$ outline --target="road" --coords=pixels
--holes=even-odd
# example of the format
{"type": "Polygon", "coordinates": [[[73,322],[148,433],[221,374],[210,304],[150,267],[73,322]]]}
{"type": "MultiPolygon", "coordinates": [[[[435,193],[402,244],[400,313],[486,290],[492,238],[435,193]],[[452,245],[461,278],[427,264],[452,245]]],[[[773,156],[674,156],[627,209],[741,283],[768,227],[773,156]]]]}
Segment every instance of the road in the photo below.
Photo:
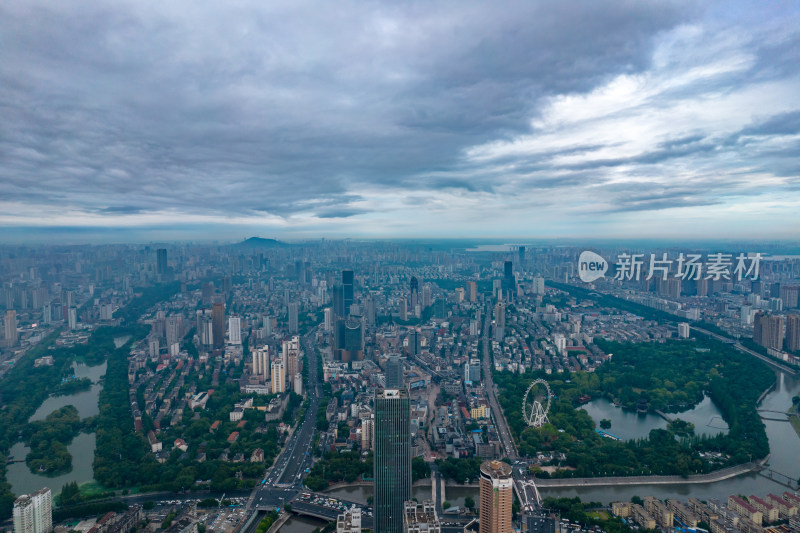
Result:
{"type": "Polygon", "coordinates": [[[309,402],[304,421],[294,432],[271,468],[267,470],[264,481],[253,490],[248,507],[279,507],[295,497],[302,488],[303,479],[313,463],[312,446],[316,430],[316,415],[319,404],[317,353],[313,340],[316,333],[316,327],[309,332],[301,340],[306,357],[308,368],[308,382],[306,391],[309,402]]]}
{"type": "Polygon", "coordinates": [[[489,337],[489,328],[491,321],[491,306],[487,306],[484,321],[482,336],[483,353],[482,356],[483,378],[484,386],[487,392],[490,406],[505,455],[512,460],[516,460],[519,456],[503,412],[500,407],[496,397],[496,392],[492,377],[492,358],[489,349],[491,341],[489,337]]]}
{"type": "Polygon", "coordinates": [[[746,347],[734,339],[711,332],[707,330],[692,326],[692,329],[716,339],[733,345],[735,349],[747,354],[758,358],[770,365],[782,371],[791,375],[796,375],[798,374],[797,370],[787,366],[746,347]]]}

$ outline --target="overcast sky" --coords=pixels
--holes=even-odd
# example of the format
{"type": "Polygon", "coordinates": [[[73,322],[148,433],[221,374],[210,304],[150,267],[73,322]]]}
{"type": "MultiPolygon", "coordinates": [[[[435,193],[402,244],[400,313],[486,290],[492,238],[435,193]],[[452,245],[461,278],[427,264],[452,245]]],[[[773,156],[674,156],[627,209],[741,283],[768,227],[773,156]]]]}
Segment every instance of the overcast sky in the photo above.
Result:
{"type": "Polygon", "coordinates": [[[376,2],[230,1],[217,3],[176,0],[59,1],[13,0],[0,3],[0,233],[56,237],[68,231],[93,237],[101,233],[140,239],[353,236],[382,237],[752,237],[792,238],[800,233],[800,2],[648,2],[640,0],[541,2],[376,2]]]}

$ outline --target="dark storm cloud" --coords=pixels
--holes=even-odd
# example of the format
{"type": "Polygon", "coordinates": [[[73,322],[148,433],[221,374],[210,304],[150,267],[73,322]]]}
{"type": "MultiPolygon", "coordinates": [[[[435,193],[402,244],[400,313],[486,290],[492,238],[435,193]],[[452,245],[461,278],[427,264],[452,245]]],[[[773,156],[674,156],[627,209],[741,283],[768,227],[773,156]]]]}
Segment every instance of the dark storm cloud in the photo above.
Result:
{"type": "Polygon", "coordinates": [[[557,5],[513,2],[500,6],[483,3],[436,4],[424,3],[384,4],[349,2],[331,4],[269,3],[226,5],[217,8],[177,2],[159,4],[86,2],[5,3],[0,9],[0,31],[5,36],[0,65],[0,81],[3,85],[0,194],[6,201],[64,206],[120,214],[175,208],[183,212],[233,214],[264,211],[283,216],[310,210],[305,202],[344,203],[360,187],[412,184],[419,189],[460,188],[466,191],[492,191],[493,185],[456,177],[428,180],[417,177],[437,168],[457,168],[461,152],[468,146],[525,131],[538,99],[551,94],[587,90],[611,74],[636,71],[648,65],[653,36],[687,18],[676,3],[615,1],[557,5]]]}

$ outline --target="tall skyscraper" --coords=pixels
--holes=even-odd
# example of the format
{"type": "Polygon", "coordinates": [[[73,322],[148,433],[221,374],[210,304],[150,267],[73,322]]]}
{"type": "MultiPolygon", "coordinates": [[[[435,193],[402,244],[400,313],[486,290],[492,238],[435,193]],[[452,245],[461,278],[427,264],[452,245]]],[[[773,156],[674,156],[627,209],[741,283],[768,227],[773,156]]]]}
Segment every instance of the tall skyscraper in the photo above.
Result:
{"type": "Polygon", "coordinates": [[[52,498],[50,488],[43,488],[29,495],[22,495],[14,502],[13,515],[14,531],[18,533],[46,533],[52,531],[52,498]]]}
{"type": "Polygon", "coordinates": [[[284,364],[282,360],[274,360],[271,365],[271,388],[272,394],[276,394],[285,392],[285,382],[286,376],[284,364]]]}
{"type": "Polygon", "coordinates": [[[376,314],[375,301],[373,296],[369,295],[366,299],[366,303],[365,318],[367,325],[374,326],[376,322],[376,314]]]}
{"type": "Polygon", "coordinates": [[[419,305],[419,283],[418,279],[414,276],[412,276],[409,283],[411,307],[412,309],[419,305]]]}
{"type": "Polygon", "coordinates": [[[800,315],[796,314],[786,316],[786,347],[789,351],[800,352],[800,315]]]}
{"type": "Polygon", "coordinates": [[[403,364],[401,358],[396,355],[389,355],[386,364],[385,376],[386,378],[386,389],[399,389],[403,387],[403,364]]]}
{"type": "Polygon", "coordinates": [[[374,480],[375,533],[403,533],[403,519],[404,503],[411,498],[410,407],[408,392],[404,389],[375,389],[375,430],[374,480]]]}
{"type": "Polygon", "coordinates": [[[288,304],[288,327],[290,333],[296,333],[299,331],[298,322],[298,305],[295,301],[288,304]]]}
{"type": "Polygon", "coordinates": [[[502,282],[502,287],[504,298],[509,301],[513,299],[516,292],[516,281],[513,272],[513,265],[511,261],[504,261],[504,276],[502,282]]]}
{"type": "Polygon", "coordinates": [[[213,348],[221,348],[224,346],[225,332],[225,304],[222,302],[215,302],[212,307],[213,338],[213,348]]]}
{"type": "Polygon", "coordinates": [[[482,463],[480,470],[480,486],[479,490],[480,498],[479,511],[480,509],[479,533],[512,533],[512,517],[513,483],[511,466],[501,461],[494,460],[482,463]]]}
{"type": "Polygon", "coordinates": [[[767,348],[771,348],[777,350],[783,349],[784,329],[784,320],[782,316],[769,315],[762,312],[756,314],[754,321],[754,334],[753,338],[756,343],[767,348]]]}
{"type": "Polygon", "coordinates": [[[234,345],[242,345],[241,332],[241,318],[238,316],[231,316],[228,321],[228,334],[229,342],[234,345]]]}
{"type": "Polygon", "coordinates": [[[328,332],[332,331],[333,327],[333,310],[330,308],[324,308],[324,331],[328,332]]]}
{"type": "Polygon", "coordinates": [[[349,316],[350,311],[350,307],[354,302],[354,274],[352,270],[342,270],[342,302],[343,312],[341,316],[349,316]]]}
{"type": "Polygon", "coordinates": [[[7,310],[4,323],[4,330],[5,342],[8,347],[15,346],[18,339],[16,310],[7,310]]]}
{"type": "Polygon", "coordinates": [[[167,250],[163,248],[159,248],[156,252],[157,254],[157,267],[156,271],[159,276],[163,276],[167,274],[167,250]]]}

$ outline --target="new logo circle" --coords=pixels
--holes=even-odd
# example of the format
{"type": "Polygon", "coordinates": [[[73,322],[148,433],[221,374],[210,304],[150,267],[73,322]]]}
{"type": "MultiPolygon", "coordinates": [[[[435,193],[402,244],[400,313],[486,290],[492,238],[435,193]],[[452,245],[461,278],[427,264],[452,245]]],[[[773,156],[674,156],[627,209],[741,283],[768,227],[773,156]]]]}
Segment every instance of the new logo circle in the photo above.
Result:
{"type": "Polygon", "coordinates": [[[584,251],[579,255],[578,266],[578,272],[580,279],[584,282],[589,283],[605,276],[608,269],[608,263],[603,257],[591,251],[584,251]]]}

